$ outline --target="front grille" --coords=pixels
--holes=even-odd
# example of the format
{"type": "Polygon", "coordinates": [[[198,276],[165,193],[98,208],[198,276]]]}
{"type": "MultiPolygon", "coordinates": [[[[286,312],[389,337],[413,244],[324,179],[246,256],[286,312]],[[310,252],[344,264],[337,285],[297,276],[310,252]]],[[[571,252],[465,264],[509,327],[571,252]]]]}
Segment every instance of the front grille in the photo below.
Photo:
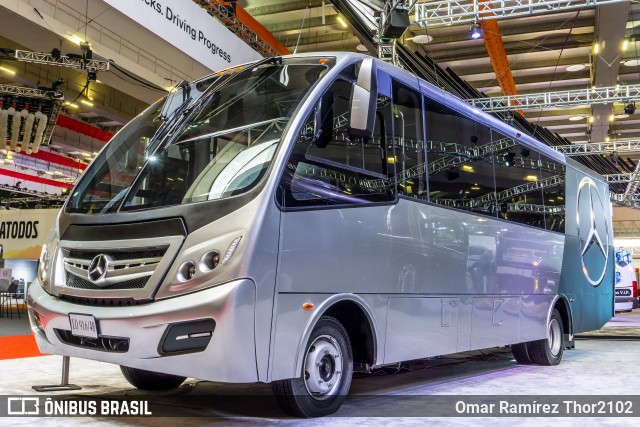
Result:
{"type": "Polygon", "coordinates": [[[102,290],[114,290],[137,289],[143,288],[146,284],[150,276],[148,276],[116,283],[112,285],[101,287],[98,286],[88,280],[84,279],[73,274],[67,273],[66,278],[66,286],[79,289],[102,290]]]}
{"type": "Polygon", "coordinates": [[[144,288],[160,263],[169,246],[155,246],[142,248],[90,249],[64,248],[62,250],[65,273],[65,283],[68,288],[99,291],[104,290],[135,290],[144,288]],[[101,269],[98,275],[89,277],[90,268],[95,273],[97,266],[101,269]]]}
{"type": "Polygon", "coordinates": [[[97,339],[73,336],[70,331],[61,329],[54,329],[55,333],[62,342],[71,345],[95,350],[119,353],[126,353],[129,349],[129,338],[119,337],[103,337],[99,336],[97,339]]]}
{"type": "Polygon", "coordinates": [[[133,306],[146,304],[151,302],[151,300],[136,300],[132,298],[95,298],[81,297],[66,295],[59,295],[59,299],[70,302],[76,304],[84,305],[89,306],[133,306]]]}

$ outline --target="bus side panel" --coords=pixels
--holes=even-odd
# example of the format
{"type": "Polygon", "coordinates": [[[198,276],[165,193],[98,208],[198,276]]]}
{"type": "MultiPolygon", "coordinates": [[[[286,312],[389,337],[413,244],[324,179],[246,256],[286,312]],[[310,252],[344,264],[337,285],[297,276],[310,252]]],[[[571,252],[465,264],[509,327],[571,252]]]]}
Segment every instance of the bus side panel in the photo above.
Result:
{"type": "Polygon", "coordinates": [[[593,179],[568,165],[567,169],[566,198],[566,243],[559,292],[567,297],[571,307],[574,333],[599,329],[613,316],[614,298],[614,279],[615,275],[613,237],[608,186],[604,183],[593,179]]]}
{"type": "MultiPolygon", "coordinates": [[[[548,303],[557,295],[564,241],[564,235],[496,219],[487,216],[453,210],[401,198],[397,204],[341,209],[323,209],[282,213],[280,257],[276,287],[278,293],[346,293],[397,296],[391,300],[387,311],[374,313],[380,329],[401,343],[379,341],[378,346],[389,351],[384,358],[384,363],[420,357],[453,349],[458,351],[545,338],[548,303]],[[457,299],[457,328],[442,325],[443,315],[435,302],[427,297],[457,299]],[[539,329],[521,332],[520,309],[524,312],[525,304],[519,302],[532,295],[542,296],[526,305],[529,326],[538,325],[539,329]],[[399,351],[395,348],[407,342],[403,335],[422,336],[418,342],[399,351]],[[483,324],[475,326],[476,319],[483,324]]],[[[283,322],[277,318],[275,335],[280,336],[283,322]]]]}
{"type": "Polygon", "coordinates": [[[412,359],[418,354],[424,357],[454,353],[458,351],[458,313],[460,305],[459,299],[447,297],[439,298],[389,298],[388,305],[387,340],[385,346],[385,362],[400,361],[412,359]]]}

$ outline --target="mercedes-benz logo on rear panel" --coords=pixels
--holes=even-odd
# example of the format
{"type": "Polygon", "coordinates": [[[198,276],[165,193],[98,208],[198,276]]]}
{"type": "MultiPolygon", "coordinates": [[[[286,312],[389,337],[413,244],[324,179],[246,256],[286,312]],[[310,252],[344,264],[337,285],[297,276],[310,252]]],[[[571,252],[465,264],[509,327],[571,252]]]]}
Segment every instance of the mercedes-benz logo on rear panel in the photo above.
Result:
{"type": "Polygon", "coordinates": [[[609,223],[606,214],[606,205],[595,183],[591,178],[586,177],[581,180],[578,190],[577,199],[577,221],[582,269],[585,277],[590,284],[595,287],[599,285],[605,276],[608,261],[609,231],[609,223]]]}
{"type": "Polygon", "coordinates": [[[104,254],[99,254],[93,258],[89,266],[88,271],[88,278],[92,283],[97,284],[103,281],[107,273],[111,259],[110,257],[104,254]]]}

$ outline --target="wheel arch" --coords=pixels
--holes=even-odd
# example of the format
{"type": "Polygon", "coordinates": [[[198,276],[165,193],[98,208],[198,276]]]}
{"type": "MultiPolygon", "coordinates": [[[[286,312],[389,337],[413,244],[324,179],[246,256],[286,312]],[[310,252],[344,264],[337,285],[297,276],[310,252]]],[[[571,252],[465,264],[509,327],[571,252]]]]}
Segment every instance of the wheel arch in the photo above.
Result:
{"type": "Polygon", "coordinates": [[[355,294],[338,294],[330,297],[319,306],[307,324],[298,346],[296,358],[296,372],[301,372],[306,346],[313,329],[322,316],[330,316],[336,318],[345,328],[351,344],[354,363],[367,363],[374,366],[378,359],[379,344],[378,339],[378,327],[372,311],[364,300],[355,294]],[[364,326],[364,330],[360,330],[360,326],[364,326]]]}
{"type": "Polygon", "coordinates": [[[573,339],[573,321],[571,307],[568,298],[563,294],[556,296],[551,304],[547,319],[547,325],[549,322],[549,320],[553,311],[553,309],[557,309],[561,316],[563,323],[563,333],[568,335],[571,340],[573,339]]]}

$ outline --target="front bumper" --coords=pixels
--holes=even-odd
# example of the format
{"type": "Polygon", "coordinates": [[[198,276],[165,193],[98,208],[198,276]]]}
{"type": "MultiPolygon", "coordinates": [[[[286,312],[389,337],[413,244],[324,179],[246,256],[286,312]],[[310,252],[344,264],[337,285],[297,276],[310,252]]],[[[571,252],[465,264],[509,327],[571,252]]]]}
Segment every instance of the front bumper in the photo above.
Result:
{"type": "Polygon", "coordinates": [[[96,360],[153,371],[214,381],[236,383],[254,382],[258,381],[255,346],[255,283],[248,279],[241,279],[194,293],[137,306],[108,307],[80,305],[58,299],[46,293],[36,280],[29,288],[28,302],[31,325],[41,352],[96,360]],[[215,327],[211,340],[203,351],[185,354],[161,355],[158,347],[169,325],[198,319],[214,319],[215,327]],[[129,339],[129,347],[127,352],[116,352],[83,347],[62,342],[55,330],[70,331],[68,313],[88,314],[95,316],[100,337],[121,337],[129,339]],[[36,314],[41,326],[37,325],[36,314]]]}

